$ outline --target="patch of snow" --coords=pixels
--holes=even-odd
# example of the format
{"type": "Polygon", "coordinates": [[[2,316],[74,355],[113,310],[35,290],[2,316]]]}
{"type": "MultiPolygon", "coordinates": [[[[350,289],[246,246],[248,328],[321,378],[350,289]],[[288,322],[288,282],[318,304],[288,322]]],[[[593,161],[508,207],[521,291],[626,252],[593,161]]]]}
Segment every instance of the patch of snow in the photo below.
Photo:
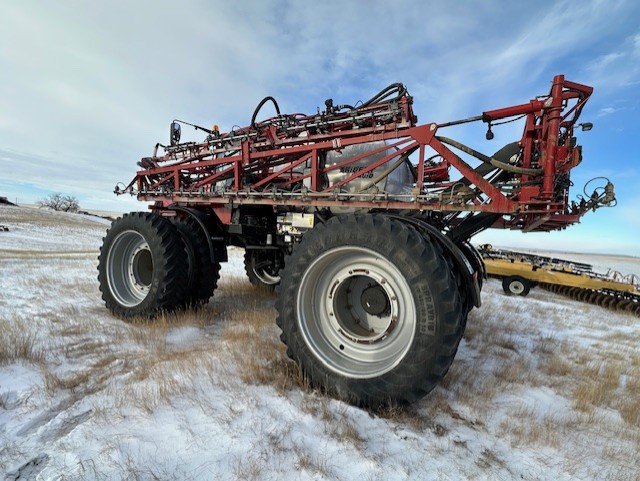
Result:
{"type": "Polygon", "coordinates": [[[39,369],[30,365],[19,363],[15,363],[10,365],[0,366],[0,406],[10,409],[25,402],[33,395],[35,391],[40,389],[44,383],[44,379],[39,369]]]}
{"type": "MultiPolygon", "coordinates": [[[[445,382],[424,399],[397,416],[370,412],[301,388],[284,390],[270,384],[246,383],[223,335],[227,326],[241,327],[243,321],[225,317],[224,303],[246,304],[248,299],[269,313],[274,298],[254,296],[244,274],[243,249],[229,248],[229,263],[222,265],[221,286],[230,281],[244,293],[220,289],[203,311],[210,321],[168,327],[128,324],[107,313],[96,284],[96,258],[106,224],[57,215],[50,226],[44,217],[26,218],[14,210],[15,238],[0,234],[0,333],[14,325],[33,335],[33,341],[43,354],[42,367],[19,361],[0,364],[0,471],[16,479],[60,480],[147,479],[364,480],[553,479],[636,479],[640,474],[636,461],[640,428],[624,418],[614,406],[596,406],[590,413],[578,410],[572,396],[579,380],[544,373],[544,361],[554,355],[573,368],[585,362],[580,353],[597,364],[638,358],[639,319],[581,303],[535,288],[527,298],[505,296],[498,280],[488,280],[483,290],[483,307],[470,313],[467,332],[445,382]]],[[[623,365],[618,392],[622,395],[633,372],[623,365]]],[[[279,331],[275,323],[260,334],[277,343],[279,331]]],[[[263,353],[244,352],[247,361],[263,353]]],[[[3,224],[8,211],[0,210],[3,224]]],[[[606,265],[605,256],[594,258],[606,265]]]]}
{"type": "Polygon", "coordinates": [[[168,331],[165,337],[167,344],[173,346],[183,346],[192,344],[203,336],[200,328],[189,326],[185,326],[172,329],[168,331]]]}

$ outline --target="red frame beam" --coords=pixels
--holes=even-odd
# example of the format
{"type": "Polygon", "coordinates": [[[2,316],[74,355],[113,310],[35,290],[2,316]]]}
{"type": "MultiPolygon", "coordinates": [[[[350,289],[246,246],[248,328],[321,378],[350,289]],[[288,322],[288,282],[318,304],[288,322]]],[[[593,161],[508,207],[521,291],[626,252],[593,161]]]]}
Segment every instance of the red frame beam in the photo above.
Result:
{"type": "Polygon", "coordinates": [[[254,128],[247,127],[209,139],[201,144],[184,144],[165,149],[165,155],[148,159],[155,167],[140,170],[127,188],[130,192],[136,185],[139,199],[166,205],[177,202],[193,205],[209,205],[216,209],[231,204],[342,206],[501,213],[511,217],[505,222],[512,228],[538,230],[561,228],[576,221],[588,209],[569,210],[566,190],[560,192],[556,187],[558,176],[567,176],[576,159],[575,148],[566,140],[572,138],[575,123],[593,91],[591,87],[565,80],[562,74],[553,78],[549,96],[522,104],[483,112],[482,116],[441,124],[432,123],[417,126],[412,110],[412,98],[406,94],[397,99],[345,112],[306,116],[300,114],[270,119],[254,128]],[[510,170],[509,190],[503,191],[435,137],[437,130],[453,125],[481,120],[489,124],[518,116],[525,116],[519,167],[526,169],[542,169],[542,176],[510,170]],[[384,201],[359,199],[356,195],[341,194],[341,200],[326,196],[393,160],[410,151],[418,151],[414,194],[409,201],[387,194],[384,201]],[[457,171],[474,195],[466,198],[460,194],[447,196],[442,182],[424,182],[426,149],[441,156],[441,165],[449,166],[457,171]],[[390,141],[388,145],[326,167],[322,162],[326,152],[375,141],[390,141]],[[398,149],[331,185],[323,186],[322,179],[328,173],[390,149],[398,149]],[[304,184],[311,186],[304,198],[296,198],[285,190],[275,197],[268,187],[274,183],[280,189],[293,184],[304,184]],[[295,172],[302,164],[309,168],[306,173],[295,172]]]}

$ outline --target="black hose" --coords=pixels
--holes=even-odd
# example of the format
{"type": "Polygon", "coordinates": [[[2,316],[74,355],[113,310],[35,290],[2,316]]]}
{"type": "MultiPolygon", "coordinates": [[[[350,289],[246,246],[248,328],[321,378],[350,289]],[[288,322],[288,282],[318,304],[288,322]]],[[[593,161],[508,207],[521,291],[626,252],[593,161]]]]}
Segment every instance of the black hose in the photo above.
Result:
{"type": "Polygon", "coordinates": [[[269,96],[267,96],[258,104],[252,116],[251,122],[251,126],[255,129],[257,128],[255,122],[257,115],[266,102],[271,101],[273,104],[275,108],[277,115],[280,116],[280,112],[279,107],[276,101],[273,97],[269,96]]]}
{"type": "Polygon", "coordinates": [[[524,175],[540,176],[544,173],[543,169],[521,168],[497,160],[479,152],[455,140],[445,137],[436,136],[436,138],[443,143],[454,147],[486,163],[488,163],[497,168],[513,173],[524,175]]]}
{"type": "Polygon", "coordinates": [[[386,97],[395,90],[399,93],[394,99],[394,100],[406,94],[407,92],[406,87],[401,83],[394,83],[385,88],[368,100],[361,105],[360,108],[369,106],[370,105],[379,102],[386,97]]]}
{"type": "Polygon", "coordinates": [[[392,101],[400,97],[406,93],[406,89],[404,85],[400,83],[395,83],[390,85],[381,91],[369,101],[364,104],[368,105],[371,103],[377,103],[389,96],[392,92],[396,91],[397,93],[396,97],[392,101]]]}

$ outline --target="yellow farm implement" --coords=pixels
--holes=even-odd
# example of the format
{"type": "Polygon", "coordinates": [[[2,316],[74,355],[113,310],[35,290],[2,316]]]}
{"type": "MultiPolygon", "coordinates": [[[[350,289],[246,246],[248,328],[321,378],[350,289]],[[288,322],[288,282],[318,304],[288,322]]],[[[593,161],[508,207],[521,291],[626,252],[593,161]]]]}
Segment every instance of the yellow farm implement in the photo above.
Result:
{"type": "Polygon", "coordinates": [[[479,250],[483,258],[487,275],[502,279],[503,290],[510,295],[526,296],[532,287],[538,285],[550,291],[568,296],[576,300],[595,304],[612,309],[630,311],[640,316],[640,279],[634,275],[624,276],[614,271],[603,274],[594,271],[592,266],[588,264],[537,255],[492,248],[490,245],[482,245],[479,250]]]}

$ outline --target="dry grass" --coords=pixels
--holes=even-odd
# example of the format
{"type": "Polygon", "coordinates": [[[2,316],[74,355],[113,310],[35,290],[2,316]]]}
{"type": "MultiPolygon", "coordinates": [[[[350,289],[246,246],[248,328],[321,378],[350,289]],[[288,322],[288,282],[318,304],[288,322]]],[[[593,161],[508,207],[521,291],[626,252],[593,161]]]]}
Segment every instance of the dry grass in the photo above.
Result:
{"type": "Polygon", "coordinates": [[[551,352],[541,365],[541,369],[543,373],[555,378],[561,378],[560,383],[566,377],[571,374],[575,367],[573,363],[569,361],[559,353],[555,353],[551,352]]]}
{"type": "Polygon", "coordinates": [[[422,431],[430,427],[430,424],[427,418],[420,413],[415,406],[409,405],[388,405],[390,406],[385,406],[375,411],[375,415],[416,431],[422,431]]]}
{"type": "MultiPolygon", "coordinates": [[[[579,326],[587,340],[590,334],[594,340],[590,346],[570,342],[547,332],[542,334],[535,323],[520,320],[538,318],[538,306],[520,303],[531,308],[520,317],[510,309],[493,306],[472,313],[465,336],[462,356],[457,359],[441,385],[427,400],[437,404],[437,409],[426,408],[430,416],[437,416],[443,413],[468,426],[477,419],[490,419],[497,400],[508,394],[506,413],[501,416],[497,431],[508,437],[513,446],[525,448],[538,446],[563,451],[567,439],[596,436],[612,440],[606,452],[598,453],[585,447],[585,453],[572,453],[577,462],[573,466],[569,458],[561,463],[566,473],[580,473],[582,468],[579,460],[590,460],[596,456],[620,466],[620,479],[633,479],[628,461],[640,446],[640,356],[636,347],[629,345],[630,339],[621,332],[601,332],[596,317],[589,317],[587,310],[594,308],[585,304],[584,324],[579,326]],[[535,395],[528,401],[517,401],[523,394],[536,389],[567,402],[567,411],[540,413],[535,395]],[[474,354],[467,359],[464,354],[465,348],[474,354]]],[[[539,312],[540,318],[566,330],[566,318],[562,307],[548,308],[548,312],[539,312]]],[[[500,467],[500,462],[489,455],[478,458],[479,467],[500,467]]],[[[481,423],[474,428],[484,430],[481,423]]]]}
{"type": "Polygon", "coordinates": [[[84,216],[72,213],[58,212],[47,209],[8,206],[4,205],[1,209],[4,224],[8,225],[15,228],[22,225],[27,225],[36,223],[40,226],[47,227],[72,227],[83,228],[88,225],[95,226],[95,222],[84,217],[84,216]]]}
{"type": "Polygon", "coordinates": [[[71,391],[73,393],[80,391],[84,395],[88,394],[92,391],[86,388],[92,377],[91,375],[92,371],[87,370],[70,373],[63,376],[58,375],[51,371],[46,371],[44,376],[45,378],[45,388],[50,397],[52,397],[61,390],[71,391]]]}
{"type": "Polygon", "coordinates": [[[44,362],[45,358],[45,352],[37,334],[26,319],[17,318],[12,320],[0,319],[0,364],[7,364],[18,361],[24,361],[36,364],[40,364],[44,362]]]}
{"type": "Polygon", "coordinates": [[[496,468],[503,468],[507,466],[504,460],[502,460],[493,450],[486,448],[481,452],[479,457],[475,461],[478,466],[483,469],[490,471],[496,468]]]}
{"type": "MultiPolygon", "coordinates": [[[[248,289],[253,289],[252,301],[247,305],[240,307],[233,305],[229,307],[225,314],[229,321],[225,323],[221,336],[222,340],[227,347],[230,355],[239,367],[242,380],[248,384],[273,386],[276,390],[282,394],[293,388],[309,389],[309,383],[296,363],[287,358],[285,347],[279,339],[278,330],[275,324],[276,312],[271,306],[273,299],[273,295],[256,289],[249,285],[248,289]]],[[[240,283],[236,282],[225,286],[235,294],[247,289],[247,282],[240,283]]],[[[219,298],[224,294],[218,294],[219,298]]]]}
{"type": "Polygon", "coordinates": [[[151,319],[147,318],[134,318],[127,321],[129,325],[140,328],[147,331],[159,332],[165,334],[167,331],[176,327],[187,326],[193,326],[203,328],[213,323],[218,319],[219,313],[213,306],[209,305],[169,312],[165,311],[151,319]]]}
{"type": "Polygon", "coordinates": [[[263,479],[263,474],[267,466],[265,460],[250,453],[247,456],[234,460],[232,469],[234,477],[239,480],[256,481],[263,479]]]}
{"type": "Polygon", "coordinates": [[[576,408],[582,411],[590,411],[593,407],[609,406],[610,402],[616,399],[623,367],[621,363],[617,362],[592,361],[585,366],[581,366],[577,368],[578,373],[578,384],[576,388],[573,392],[573,400],[576,408]]]}
{"type": "Polygon", "coordinates": [[[640,426],[640,396],[637,394],[640,393],[640,367],[635,367],[631,368],[626,376],[624,391],[617,399],[616,405],[623,419],[632,426],[640,426]]]}
{"type": "Polygon", "coordinates": [[[319,454],[314,456],[309,454],[297,446],[294,451],[296,457],[295,466],[297,470],[310,472],[316,477],[327,479],[332,477],[333,468],[330,465],[325,454],[319,454]]]}
{"type": "MultiPolygon", "coordinates": [[[[275,323],[275,312],[270,306],[274,297],[258,292],[254,292],[252,287],[238,281],[222,284],[215,294],[215,301],[203,307],[175,313],[165,313],[152,320],[135,318],[127,327],[129,338],[144,348],[144,354],[134,356],[130,363],[126,383],[114,393],[118,398],[118,405],[123,406],[129,403],[139,407],[142,411],[150,413],[160,405],[169,403],[177,396],[189,396],[194,392],[190,387],[205,379],[216,385],[232,385],[237,387],[238,383],[273,386],[281,395],[293,388],[307,389],[308,385],[298,366],[287,358],[284,347],[279,340],[275,323]],[[183,327],[194,327],[201,331],[203,337],[182,345],[168,345],[167,338],[171,331],[183,327]],[[246,291],[256,294],[248,305],[237,306],[237,293],[246,291]],[[211,340],[205,334],[212,329],[216,332],[211,340]],[[225,293],[234,295],[233,299],[225,297],[225,293]]],[[[209,410],[208,406],[202,405],[203,410],[209,410]]]]}
{"type": "Polygon", "coordinates": [[[358,451],[362,450],[365,444],[365,439],[358,428],[355,422],[352,420],[344,409],[330,409],[328,403],[320,401],[322,408],[320,418],[323,422],[324,433],[337,442],[347,445],[353,445],[358,451]]]}
{"type": "Polygon", "coordinates": [[[545,416],[541,421],[538,416],[537,411],[530,406],[525,405],[521,405],[509,409],[507,415],[500,425],[500,432],[509,433],[512,439],[511,444],[518,447],[531,446],[540,446],[558,448],[561,444],[563,439],[561,435],[562,428],[565,420],[554,417],[545,416]]]}

